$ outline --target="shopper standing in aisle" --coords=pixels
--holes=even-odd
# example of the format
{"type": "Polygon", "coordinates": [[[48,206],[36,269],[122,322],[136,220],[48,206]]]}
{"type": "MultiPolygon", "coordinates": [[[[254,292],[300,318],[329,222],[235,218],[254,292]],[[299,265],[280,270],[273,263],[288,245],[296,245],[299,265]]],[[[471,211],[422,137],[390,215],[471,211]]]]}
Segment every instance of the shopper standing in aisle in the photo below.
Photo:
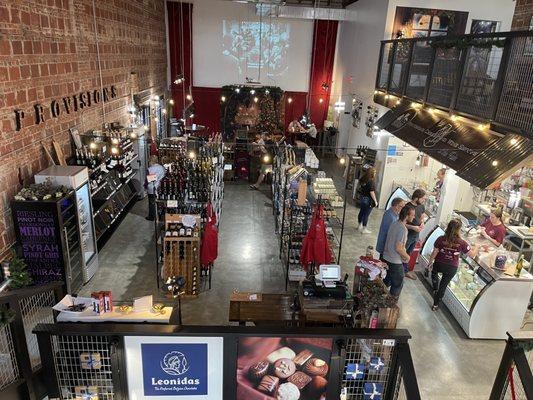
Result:
{"type": "MultiPolygon", "coordinates": [[[[426,192],[422,189],[416,189],[412,195],[411,200],[408,204],[412,205],[415,209],[415,217],[411,222],[407,224],[408,234],[406,245],[407,253],[411,255],[419,239],[419,235],[424,227],[424,222],[427,217],[424,204],[426,200],[426,192]]],[[[418,279],[413,271],[409,271],[408,260],[404,264],[404,270],[406,277],[414,280],[418,279]]]]}
{"type": "Polygon", "coordinates": [[[257,152],[261,159],[261,167],[260,174],[255,184],[249,186],[251,189],[258,190],[266,175],[272,171],[273,154],[273,149],[274,143],[270,134],[264,133],[255,143],[257,152]]]}
{"type": "Polygon", "coordinates": [[[434,293],[434,297],[432,309],[433,311],[437,310],[444,295],[446,288],[457,272],[460,254],[466,254],[469,256],[474,257],[477,252],[477,247],[471,248],[469,244],[460,237],[462,224],[460,220],[456,219],[452,219],[448,224],[444,235],[437,238],[434,244],[434,249],[430,257],[428,267],[431,271],[432,282],[434,293]],[[440,272],[442,275],[440,283],[438,275],[440,272]]]}
{"type": "Polygon", "coordinates": [[[401,209],[399,215],[399,219],[390,226],[384,248],[383,257],[388,266],[387,274],[384,280],[385,285],[390,288],[390,294],[399,298],[403,285],[404,273],[403,263],[409,261],[409,256],[405,248],[408,232],[406,225],[412,222],[415,216],[415,208],[408,204],[401,209]]]}
{"type": "Polygon", "coordinates": [[[391,207],[385,212],[382,218],[378,235],[376,247],[376,251],[380,254],[380,259],[382,259],[386,240],[388,231],[391,225],[398,220],[399,213],[406,203],[403,199],[398,197],[393,199],[391,203],[391,207]]]}
{"type": "Polygon", "coordinates": [[[375,192],[375,182],[376,170],[372,166],[363,175],[360,179],[359,185],[360,197],[360,210],[358,216],[358,225],[357,229],[362,233],[371,233],[371,231],[367,229],[368,219],[373,208],[378,206],[377,198],[375,192]]]}
{"type": "Polygon", "coordinates": [[[166,171],[164,167],[158,163],[158,157],[155,155],[151,155],[149,161],[149,165],[147,177],[147,182],[148,204],[148,215],[145,220],[154,221],[156,214],[156,194],[162,179],[165,175],[166,171]]]}

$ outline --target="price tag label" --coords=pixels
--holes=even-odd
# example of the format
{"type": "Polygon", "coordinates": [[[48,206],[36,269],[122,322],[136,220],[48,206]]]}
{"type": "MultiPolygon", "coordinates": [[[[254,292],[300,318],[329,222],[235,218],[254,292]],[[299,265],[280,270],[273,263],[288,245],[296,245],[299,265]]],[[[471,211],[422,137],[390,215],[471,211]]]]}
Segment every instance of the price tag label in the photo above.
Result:
{"type": "Polygon", "coordinates": [[[167,207],[170,208],[177,208],[178,204],[178,201],[176,200],[167,200],[167,207]]]}
{"type": "Polygon", "coordinates": [[[384,339],[383,342],[383,346],[392,347],[395,345],[395,340],[393,339],[384,339]]]}

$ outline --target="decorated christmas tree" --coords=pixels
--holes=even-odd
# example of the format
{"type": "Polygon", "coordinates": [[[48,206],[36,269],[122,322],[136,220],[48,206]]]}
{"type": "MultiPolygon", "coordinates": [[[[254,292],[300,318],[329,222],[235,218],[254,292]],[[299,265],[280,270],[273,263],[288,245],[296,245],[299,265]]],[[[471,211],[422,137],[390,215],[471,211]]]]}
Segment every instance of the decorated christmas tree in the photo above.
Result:
{"type": "Polygon", "coordinates": [[[9,265],[9,277],[10,281],[9,286],[12,289],[17,289],[28,286],[32,284],[32,280],[28,273],[26,263],[13,252],[13,257],[9,265]]]}
{"type": "Polygon", "coordinates": [[[257,127],[258,132],[262,133],[263,132],[273,133],[275,131],[279,128],[279,122],[278,120],[274,101],[272,97],[268,95],[260,98],[258,104],[260,112],[257,127]]]}

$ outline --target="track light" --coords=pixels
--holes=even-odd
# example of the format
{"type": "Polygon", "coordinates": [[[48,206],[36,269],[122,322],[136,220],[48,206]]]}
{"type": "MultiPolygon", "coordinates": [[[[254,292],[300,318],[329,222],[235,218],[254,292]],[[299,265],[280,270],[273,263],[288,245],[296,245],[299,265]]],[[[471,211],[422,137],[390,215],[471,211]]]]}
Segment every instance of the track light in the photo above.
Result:
{"type": "Polygon", "coordinates": [[[347,162],[346,161],[345,157],[341,157],[339,160],[339,162],[342,166],[343,165],[347,162]]]}
{"type": "Polygon", "coordinates": [[[235,88],[235,92],[238,93],[240,93],[240,88],[235,88]]]}
{"type": "Polygon", "coordinates": [[[292,103],[293,100],[290,96],[287,101],[289,102],[287,103],[292,103]]]}
{"type": "Polygon", "coordinates": [[[255,89],[251,89],[253,90],[250,90],[250,94],[253,94],[251,95],[255,94],[255,89]]]}
{"type": "Polygon", "coordinates": [[[170,105],[174,105],[174,100],[172,99],[170,99],[169,102],[170,105]]]}
{"type": "Polygon", "coordinates": [[[187,94],[186,97],[186,99],[190,101],[191,99],[192,101],[192,97],[191,94],[187,94]]]}
{"type": "Polygon", "coordinates": [[[226,97],[225,96],[221,96],[221,101],[224,102],[226,101],[226,97]]]}

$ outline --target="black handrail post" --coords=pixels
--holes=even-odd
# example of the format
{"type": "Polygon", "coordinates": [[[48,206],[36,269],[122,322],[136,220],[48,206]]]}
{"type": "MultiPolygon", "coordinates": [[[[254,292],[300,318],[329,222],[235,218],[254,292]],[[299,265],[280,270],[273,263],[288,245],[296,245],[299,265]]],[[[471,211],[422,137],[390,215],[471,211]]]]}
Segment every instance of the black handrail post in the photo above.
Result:
{"type": "Polygon", "coordinates": [[[386,44],[383,42],[381,42],[380,47],[380,52],[378,61],[378,65],[376,78],[375,83],[375,88],[378,89],[380,88],[380,79],[381,75],[382,63],[384,52],[384,48],[386,44]]]}
{"type": "Polygon", "coordinates": [[[414,52],[415,43],[411,41],[409,51],[407,63],[407,67],[401,85],[400,91],[402,96],[405,96],[407,91],[407,87],[409,82],[409,77],[411,69],[412,64],[412,60],[414,52]]]}
{"type": "Polygon", "coordinates": [[[387,94],[390,90],[390,86],[392,78],[392,74],[394,69],[395,55],[397,48],[397,42],[394,42],[392,46],[391,50],[389,54],[390,62],[387,80],[386,88],[387,94]]]}
{"type": "Polygon", "coordinates": [[[41,333],[36,333],[39,350],[41,358],[42,372],[45,378],[44,381],[45,382],[49,398],[60,398],[60,391],[56,377],[56,373],[54,363],[53,352],[50,333],[39,332],[41,333]]]}
{"type": "Polygon", "coordinates": [[[24,327],[24,323],[22,317],[22,311],[20,305],[20,299],[16,297],[12,297],[9,301],[9,307],[15,314],[15,319],[10,325],[12,337],[16,350],[15,355],[21,377],[25,380],[28,390],[30,399],[37,399],[37,397],[33,377],[33,373],[31,365],[24,327]]]}
{"type": "Polygon", "coordinates": [[[399,342],[398,345],[398,351],[399,361],[401,365],[402,371],[402,377],[404,384],[405,391],[407,400],[421,400],[421,397],[418,385],[414,367],[410,350],[410,348],[407,342],[399,342]]]}
{"type": "Polygon", "coordinates": [[[504,84],[512,47],[515,39],[511,38],[506,38],[503,50],[498,73],[492,94],[491,115],[490,119],[495,121],[503,89],[504,84]]]}
{"type": "Polygon", "coordinates": [[[450,110],[455,110],[456,108],[459,92],[462,86],[462,82],[466,64],[467,55],[469,52],[469,48],[466,48],[461,51],[459,64],[457,67],[457,74],[451,101],[450,102],[450,110]]]}
{"type": "Polygon", "coordinates": [[[490,395],[489,400],[500,400],[505,388],[507,380],[507,375],[509,370],[512,365],[513,361],[512,337],[509,335],[502,357],[490,395]]]}
{"type": "Polygon", "coordinates": [[[431,56],[428,68],[428,71],[426,79],[426,84],[424,90],[423,99],[422,99],[425,104],[428,100],[432,78],[433,74],[436,57],[436,53],[437,51],[436,47],[432,46],[431,47],[431,43],[430,46],[432,50],[431,56]]]}
{"type": "Polygon", "coordinates": [[[514,359],[517,370],[527,399],[533,399],[533,376],[527,359],[525,355],[524,350],[520,347],[518,343],[515,343],[514,350],[514,359]]]}

